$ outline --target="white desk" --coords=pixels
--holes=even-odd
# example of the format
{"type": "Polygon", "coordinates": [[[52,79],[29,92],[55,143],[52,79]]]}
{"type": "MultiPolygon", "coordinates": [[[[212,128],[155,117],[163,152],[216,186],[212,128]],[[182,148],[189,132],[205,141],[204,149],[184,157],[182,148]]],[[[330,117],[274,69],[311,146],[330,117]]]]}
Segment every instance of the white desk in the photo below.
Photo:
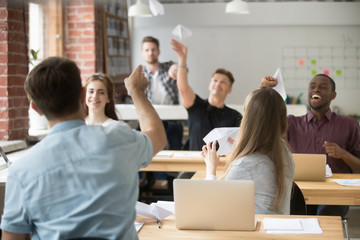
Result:
{"type": "MultiPolygon", "coordinates": [[[[187,120],[188,118],[187,112],[185,108],[181,105],[153,105],[155,109],[159,115],[160,119],[165,120],[187,120]]],[[[119,118],[123,120],[139,120],[137,115],[136,110],[133,104],[115,104],[117,112],[119,118]]],[[[299,116],[303,115],[307,113],[307,107],[304,105],[287,105],[287,109],[288,115],[292,115],[299,116]]],[[[227,106],[236,110],[243,115],[244,113],[243,109],[243,105],[239,105],[229,104],[227,106]]]]}

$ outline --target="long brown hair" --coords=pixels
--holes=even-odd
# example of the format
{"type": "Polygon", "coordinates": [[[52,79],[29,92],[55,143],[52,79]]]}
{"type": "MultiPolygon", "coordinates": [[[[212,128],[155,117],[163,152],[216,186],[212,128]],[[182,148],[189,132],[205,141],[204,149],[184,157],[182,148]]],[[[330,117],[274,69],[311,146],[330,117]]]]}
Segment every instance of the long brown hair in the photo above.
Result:
{"type": "Polygon", "coordinates": [[[286,106],[281,96],[274,90],[268,87],[264,87],[254,91],[247,97],[244,109],[245,113],[240,126],[240,130],[234,145],[234,149],[230,157],[228,167],[223,177],[227,174],[234,160],[253,153],[258,152],[265,154],[274,162],[276,174],[277,192],[274,204],[274,211],[278,210],[280,201],[283,195],[285,186],[284,179],[284,163],[283,154],[284,141],[287,130],[287,111],[286,106]]]}
{"type": "MultiPolygon", "coordinates": [[[[115,105],[113,97],[113,85],[111,80],[110,77],[103,73],[96,73],[92,75],[86,80],[84,87],[85,87],[86,89],[90,82],[95,81],[100,81],[105,85],[109,100],[109,103],[106,103],[105,108],[105,115],[110,118],[115,120],[119,120],[115,110],[115,105]]],[[[85,103],[85,114],[88,115],[88,107],[85,103]]]]}

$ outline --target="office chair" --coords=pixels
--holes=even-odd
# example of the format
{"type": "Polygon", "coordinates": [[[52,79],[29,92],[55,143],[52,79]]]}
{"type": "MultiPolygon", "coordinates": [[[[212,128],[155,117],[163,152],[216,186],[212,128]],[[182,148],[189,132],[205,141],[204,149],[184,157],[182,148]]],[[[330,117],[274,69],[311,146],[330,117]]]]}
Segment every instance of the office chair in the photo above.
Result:
{"type": "Polygon", "coordinates": [[[350,240],[348,230],[348,224],[347,222],[348,218],[342,217],[342,221],[344,228],[345,238],[346,240],[350,240]]]}
{"type": "Polygon", "coordinates": [[[292,193],[291,191],[290,210],[290,215],[306,215],[307,213],[307,209],[305,199],[300,189],[296,183],[294,182],[293,181],[292,193]]]}

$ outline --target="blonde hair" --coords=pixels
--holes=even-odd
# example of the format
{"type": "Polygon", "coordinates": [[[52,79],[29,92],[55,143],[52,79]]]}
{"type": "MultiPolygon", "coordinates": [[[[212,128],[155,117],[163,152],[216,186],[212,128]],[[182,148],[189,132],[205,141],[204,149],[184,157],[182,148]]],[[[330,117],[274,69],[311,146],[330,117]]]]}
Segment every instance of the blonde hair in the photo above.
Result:
{"type": "Polygon", "coordinates": [[[252,92],[246,99],[244,107],[245,112],[240,127],[240,131],[234,144],[234,148],[227,165],[227,169],[224,174],[223,178],[227,175],[234,160],[253,153],[258,152],[265,154],[272,160],[275,166],[277,187],[278,186],[274,204],[274,211],[278,210],[280,201],[283,195],[285,186],[284,179],[284,170],[283,147],[285,135],[287,131],[287,113],[286,106],[281,96],[274,90],[268,87],[263,87],[252,92]]]}

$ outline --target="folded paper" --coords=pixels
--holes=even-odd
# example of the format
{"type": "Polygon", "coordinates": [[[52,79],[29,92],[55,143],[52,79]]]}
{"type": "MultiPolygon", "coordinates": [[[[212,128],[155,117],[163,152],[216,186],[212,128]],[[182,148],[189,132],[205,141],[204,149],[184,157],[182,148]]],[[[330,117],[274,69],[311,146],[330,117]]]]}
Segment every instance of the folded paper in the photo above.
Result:
{"type": "Polygon", "coordinates": [[[278,82],[278,83],[273,89],[277,91],[281,96],[284,100],[285,102],[286,97],[287,97],[283,81],[281,73],[280,68],[278,68],[273,76],[275,78],[277,78],[278,82]]]}
{"type": "Polygon", "coordinates": [[[153,203],[152,203],[149,205],[138,201],[136,204],[136,214],[151,218],[156,219],[161,221],[161,220],[174,213],[165,208],[161,207],[161,204],[153,203]]]}
{"type": "Polygon", "coordinates": [[[217,141],[219,145],[218,153],[221,155],[224,155],[232,151],[233,147],[233,143],[229,141],[229,138],[235,140],[239,131],[239,127],[225,127],[221,128],[216,128],[209,132],[203,139],[203,140],[206,144],[210,142],[217,141]]]}
{"type": "Polygon", "coordinates": [[[179,24],[173,29],[172,33],[174,36],[178,36],[180,38],[180,42],[181,41],[187,37],[191,37],[192,35],[192,31],[187,28],[179,24]]]}
{"type": "Polygon", "coordinates": [[[160,15],[164,15],[164,8],[162,4],[156,0],[149,0],[149,4],[150,10],[154,16],[160,15]]]}

